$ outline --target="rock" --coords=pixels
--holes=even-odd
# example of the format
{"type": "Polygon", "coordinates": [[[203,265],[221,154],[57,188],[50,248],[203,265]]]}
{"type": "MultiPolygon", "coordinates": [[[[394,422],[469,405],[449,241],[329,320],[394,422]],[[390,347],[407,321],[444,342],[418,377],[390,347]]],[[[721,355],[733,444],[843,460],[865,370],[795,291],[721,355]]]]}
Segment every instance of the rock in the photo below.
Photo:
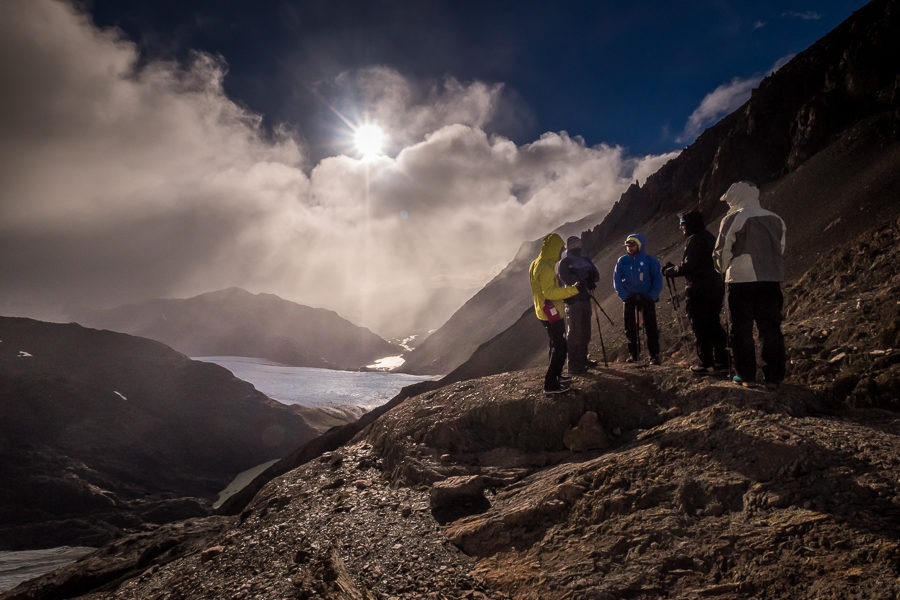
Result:
{"type": "Polygon", "coordinates": [[[846,352],[841,352],[827,361],[831,364],[835,364],[839,363],[844,360],[847,356],[846,352]]]}
{"type": "Polygon", "coordinates": [[[433,511],[466,504],[479,504],[486,501],[484,494],[485,484],[481,476],[475,475],[473,476],[459,476],[451,477],[433,484],[430,494],[430,506],[433,511]]]}
{"type": "Polygon", "coordinates": [[[563,437],[563,444],[570,450],[574,452],[582,452],[590,450],[603,449],[610,447],[610,441],[609,437],[601,425],[597,413],[592,411],[588,411],[582,417],[577,425],[565,433],[563,437]]]}
{"type": "Polygon", "coordinates": [[[201,552],[200,558],[202,563],[205,563],[221,554],[225,551],[225,546],[218,545],[208,548],[201,552]]]}

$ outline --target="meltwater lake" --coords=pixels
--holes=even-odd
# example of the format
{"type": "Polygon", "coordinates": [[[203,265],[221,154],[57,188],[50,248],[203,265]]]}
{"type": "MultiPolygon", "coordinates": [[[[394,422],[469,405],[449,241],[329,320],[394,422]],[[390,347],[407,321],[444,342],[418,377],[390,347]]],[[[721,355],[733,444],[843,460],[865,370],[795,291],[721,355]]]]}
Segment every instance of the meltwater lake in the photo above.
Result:
{"type": "Polygon", "coordinates": [[[217,364],[229,370],[237,377],[254,385],[256,389],[277,401],[287,404],[297,404],[313,408],[357,406],[369,409],[382,405],[396,395],[402,387],[437,377],[375,371],[344,371],[315,368],[286,366],[263,359],[228,356],[209,356],[205,357],[191,357],[195,360],[217,364]]]}

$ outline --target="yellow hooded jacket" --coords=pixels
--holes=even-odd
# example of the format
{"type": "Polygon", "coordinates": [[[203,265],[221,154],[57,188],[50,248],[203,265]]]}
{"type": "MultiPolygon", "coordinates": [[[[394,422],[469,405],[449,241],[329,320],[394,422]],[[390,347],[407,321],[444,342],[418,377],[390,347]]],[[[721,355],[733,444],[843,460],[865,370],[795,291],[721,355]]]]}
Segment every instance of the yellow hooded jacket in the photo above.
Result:
{"type": "Polygon", "coordinates": [[[529,275],[533,295],[535,312],[538,318],[543,321],[549,320],[543,310],[545,299],[551,300],[561,315],[565,313],[563,300],[576,295],[578,291],[576,286],[560,287],[555,271],[555,267],[565,243],[558,234],[553,233],[544,237],[542,246],[539,256],[530,264],[529,275]]]}

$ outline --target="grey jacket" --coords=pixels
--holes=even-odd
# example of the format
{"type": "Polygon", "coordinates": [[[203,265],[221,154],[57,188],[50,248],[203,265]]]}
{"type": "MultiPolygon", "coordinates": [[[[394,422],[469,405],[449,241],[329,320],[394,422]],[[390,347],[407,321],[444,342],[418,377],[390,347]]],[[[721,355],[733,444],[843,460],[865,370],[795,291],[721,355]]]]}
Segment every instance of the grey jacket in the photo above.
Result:
{"type": "Polygon", "coordinates": [[[751,183],[742,181],[732,184],[721,199],[728,203],[730,210],[722,220],[713,255],[718,271],[725,275],[725,283],[738,283],[764,281],[771,282],[781,282],[784,278],[784,266],[783,257],[786,228],[783,220],[777,214],[759,207],[759,189],[751,183]]]}

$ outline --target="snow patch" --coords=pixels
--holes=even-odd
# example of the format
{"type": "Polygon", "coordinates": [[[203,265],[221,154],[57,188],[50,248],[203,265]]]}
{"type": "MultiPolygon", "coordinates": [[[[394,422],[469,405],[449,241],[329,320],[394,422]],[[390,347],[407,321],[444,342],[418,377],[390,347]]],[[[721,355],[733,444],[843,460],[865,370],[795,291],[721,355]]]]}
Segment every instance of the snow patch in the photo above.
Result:
{"type": "Polygon", "coordinates": [[[123,400],[127,401],[127,397],[118,391],[113,391],[114,394],[118,396],[123,400]]]}
{"type": "Polygon", "coordinates": [[[366,368],[374,370],[392,370],[398,368],[404,364],[406,360],[400,355],[392,356],[384,357],[375,361],[375,363],[366,366],[366,368]]]}
{"type": "Polygon", "coordinates": [[[27,352],[26,351],[20,350],[18,354],[18,357],[23,358],[29,357],[33,357],[33,355],[27,352]]]}

